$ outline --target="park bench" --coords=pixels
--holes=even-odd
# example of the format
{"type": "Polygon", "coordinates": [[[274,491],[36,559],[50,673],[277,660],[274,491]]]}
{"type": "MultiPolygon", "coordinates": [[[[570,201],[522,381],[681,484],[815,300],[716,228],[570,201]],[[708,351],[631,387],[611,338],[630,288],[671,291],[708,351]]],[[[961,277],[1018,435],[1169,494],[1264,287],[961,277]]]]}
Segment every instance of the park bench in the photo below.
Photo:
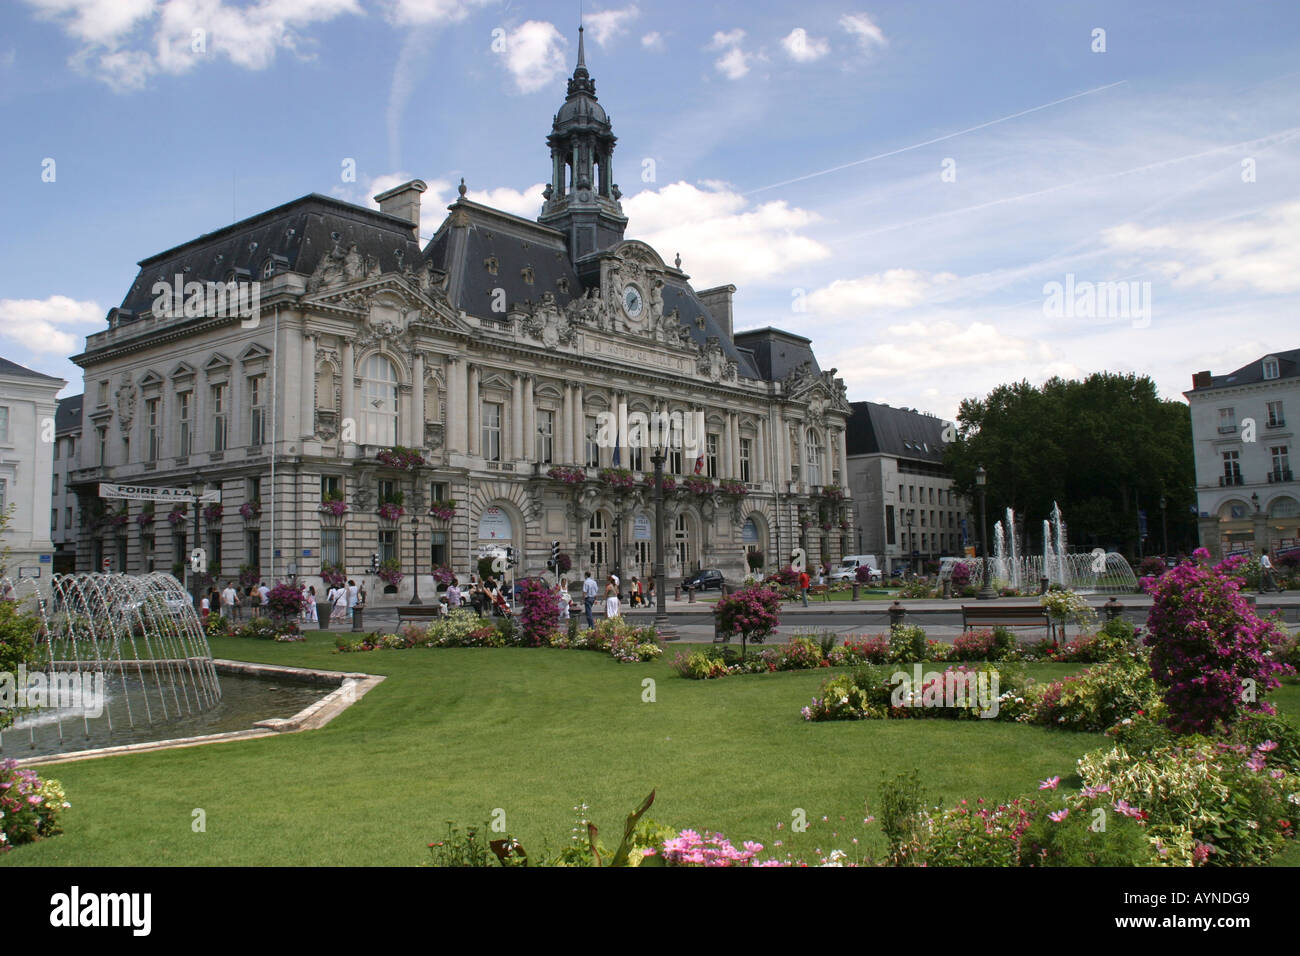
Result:
{"type": "Polygon", "coordinates": [[[441,604],[434,604],[430,605],[404,605],[398,607],[398,625],[408,621],[428,621],[443,615],[445,611],[441,604]]]}
{"type": "Polygon", "coordinates": [[[822,596],[824,601],[830,601],[829,589],[827,585],[823,584],[813,584],[808,589],[809,596],[822,596]]]}
{"type": "Polygon", "coordinates": [[[1046,610],[1040,606],[972,605],[962,605],[963,632],[978,626],[1032,627],[1039,626],[1050,629],[1050,620],[1046,610]]]}

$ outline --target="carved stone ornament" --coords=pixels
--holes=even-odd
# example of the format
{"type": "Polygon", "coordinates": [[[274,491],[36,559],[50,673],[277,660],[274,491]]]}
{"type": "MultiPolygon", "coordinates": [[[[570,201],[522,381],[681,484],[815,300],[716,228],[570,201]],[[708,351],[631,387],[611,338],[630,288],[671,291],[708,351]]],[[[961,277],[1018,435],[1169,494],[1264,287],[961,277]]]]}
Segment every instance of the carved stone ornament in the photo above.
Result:
{"type": "Polygon", "coordinates": [[[535,340],[540,341],[545,348],[554,349],[562,345],[571,345],[576,337],[576,330],[569,314],[559,308],[553,293],[547,291],[542,294],[541,303],[531,306],[528,312],[521,319],[520,328],[524,333],[535,340]]]}
{"type": "Polygon", "coordinates": [[[705,344],[699,347],[697,362],[697,372],[716,384],[724,381],[735,381],[737,373],[737,367],[735,362],[728,359],[720,344],[719,338],[715,336],[710,336],[705,344]]]}
{"type": "Polygon", "coordinates": [[[134,417],[138,400],[138,388],[128,377],[118,388],[115,393],[117,412],[121,427],[124,431],[130,428],[134,417]]]}
{"type": "Polygon", "coordinates": [[[316,408],[315,413],[315,422],[314,437],[322,441],[331,441],[338,435],[338,414],[332,409],[326,409],[316,408]]]}

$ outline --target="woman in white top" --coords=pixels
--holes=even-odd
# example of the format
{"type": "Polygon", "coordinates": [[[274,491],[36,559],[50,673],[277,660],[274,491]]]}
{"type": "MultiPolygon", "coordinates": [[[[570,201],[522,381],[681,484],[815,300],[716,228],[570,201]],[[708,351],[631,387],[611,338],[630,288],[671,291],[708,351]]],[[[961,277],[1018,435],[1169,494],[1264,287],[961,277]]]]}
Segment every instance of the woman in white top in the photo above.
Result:
{"type": "Polygon", "coordinates": [[[561,620],[567,620],[570,616],[570,600],[569,587],[566,579],[561,579],[556,586],[556,593],[561,620]]]}
{"type": "Polygon", "coordinates": [[[613,575],[608,578],[606,590],[606,618],[614,618],[620,616],[618,592],[613,575]]]}
{"type": "Polygon", "coordinates": [[[304,599],[303,610],[303,618],[306,623],[318,623],[316,606],[317,602],[317,597],[314,586],[305,586],[303,594],[304,599]]]}
{"type": "Polygon", "coordinates": [[[347,607],[348,591],[345,586],[335,587],[330,593],[333,610],[331,616],[331,622],[346,622],[347,616],[347,607]]]}

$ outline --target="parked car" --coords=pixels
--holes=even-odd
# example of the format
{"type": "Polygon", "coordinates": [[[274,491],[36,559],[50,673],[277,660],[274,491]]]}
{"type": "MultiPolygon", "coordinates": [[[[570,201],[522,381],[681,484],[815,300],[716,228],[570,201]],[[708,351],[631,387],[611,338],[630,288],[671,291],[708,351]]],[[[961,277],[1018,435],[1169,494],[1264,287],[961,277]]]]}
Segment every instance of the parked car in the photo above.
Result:
{"type": "Polygon", "coordinates": [[[857,567],[864,565],[870,568],[870,581],[875,582],[880,581],[882,577],[875,555],[845,555],[840,564],[829,576],[830,582],[845,581],[852,583],[857,581],[857,567]]]}
{"type": "Polygon", "coordinates": [[[724,576],[720,569],[702,569],[683,579],[682,584],[683,589],[693,588],[699,590],[722,589],[724,582],[724,576]]]}

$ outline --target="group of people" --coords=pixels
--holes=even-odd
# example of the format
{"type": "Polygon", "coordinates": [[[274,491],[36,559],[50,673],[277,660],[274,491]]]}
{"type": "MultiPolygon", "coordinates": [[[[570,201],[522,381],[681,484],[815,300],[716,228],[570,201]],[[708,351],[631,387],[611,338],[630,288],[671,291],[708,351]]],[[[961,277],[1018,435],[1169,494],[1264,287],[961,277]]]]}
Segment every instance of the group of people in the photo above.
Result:
{"type": "Polygon", "coordinates": [[[234,586],[234,582],[227,580],[224,588],[219,591],[214,587],[200,599],[200,612],[202,620],[206,623],[207,619],[214,608],[220,608],[220,613],[232,622],[239,622],[245,607],[252,618],[264,613],[269,601],[270,588],[263,582],[248,585],[242,592],[234,586]]]}

